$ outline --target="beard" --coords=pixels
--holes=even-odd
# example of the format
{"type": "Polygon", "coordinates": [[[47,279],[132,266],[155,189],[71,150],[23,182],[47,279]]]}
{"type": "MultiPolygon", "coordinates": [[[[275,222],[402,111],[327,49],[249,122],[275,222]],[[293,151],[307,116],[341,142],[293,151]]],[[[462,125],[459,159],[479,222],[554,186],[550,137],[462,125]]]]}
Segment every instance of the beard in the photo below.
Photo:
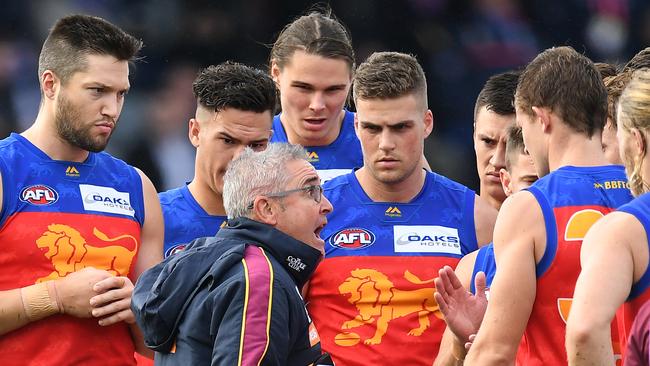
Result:
{"type": "Polygon", "coordinates": [[[55,115],[55,124],[59,136],[70,144],[84,150],[97,153],[104,150],[110,139],[112,132],[107,136],[100,135],[93,137],[91,130],[93,128],[93,124],[84,127],[81,118],[79,109],[71,101],[62,94],[59,97],[59,101],[55,115]]]}

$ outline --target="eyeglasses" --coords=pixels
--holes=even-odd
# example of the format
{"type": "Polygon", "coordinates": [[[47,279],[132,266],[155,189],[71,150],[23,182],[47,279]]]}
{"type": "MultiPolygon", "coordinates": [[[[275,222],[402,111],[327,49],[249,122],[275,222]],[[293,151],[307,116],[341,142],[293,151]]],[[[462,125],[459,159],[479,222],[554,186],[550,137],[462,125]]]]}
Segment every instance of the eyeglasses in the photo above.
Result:
{"type": "MultiPolygon", "coordinates": [[[[321,185],[310,185],[304,187],[290,190],[277,192],[273,193],[265,194],[265,196],[270,197],[285,197],[293,193],[304,191],[308,193],[309,197],[313,199],[317,203],[321,203],[322,197],[323,189],[321,185]]],[[[254,202],[251,202],[248,207],[248,209],[252,209],[254,205],[254,202]]]]}

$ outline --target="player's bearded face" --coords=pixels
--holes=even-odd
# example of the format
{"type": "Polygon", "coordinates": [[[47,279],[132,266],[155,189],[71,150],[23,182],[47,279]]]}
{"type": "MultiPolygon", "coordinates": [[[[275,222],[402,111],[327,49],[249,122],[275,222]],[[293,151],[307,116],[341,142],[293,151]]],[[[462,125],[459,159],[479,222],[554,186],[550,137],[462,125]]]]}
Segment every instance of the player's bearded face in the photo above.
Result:
{"type": "MultiPolygon", "coordinates": [[[[97,134],[93,135],[94,122],[85,123],[82,119],[82,111],[80,107],[66,97],[63,91],[59,94],[55,117],[55,124],[59,136],[72,145],[85,150],[93,152],[99,152],[104,150],[113,132],[106,134],[97,134]]],[[[115,126],[117,121],[113,121],[115,126]]]]}

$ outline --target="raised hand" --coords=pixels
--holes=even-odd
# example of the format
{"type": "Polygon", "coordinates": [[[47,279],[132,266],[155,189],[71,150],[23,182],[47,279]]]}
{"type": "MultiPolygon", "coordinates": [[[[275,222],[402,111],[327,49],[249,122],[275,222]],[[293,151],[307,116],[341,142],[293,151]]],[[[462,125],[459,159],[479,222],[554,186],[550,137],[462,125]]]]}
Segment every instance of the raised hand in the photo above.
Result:
{"type": "Polygon", "coordinates": [[[485,273],[479,272],[476,276],[475,282],[476,296],[465,289],[451,267],[446,266],[439,270],[439,276],[435,281],[436,289],[435,298],[450,330],[463,342],[467,342],[471,334],[477,333],[481,323],[487,307],[487,299],[485,294],[486,282],[485,273]]]}

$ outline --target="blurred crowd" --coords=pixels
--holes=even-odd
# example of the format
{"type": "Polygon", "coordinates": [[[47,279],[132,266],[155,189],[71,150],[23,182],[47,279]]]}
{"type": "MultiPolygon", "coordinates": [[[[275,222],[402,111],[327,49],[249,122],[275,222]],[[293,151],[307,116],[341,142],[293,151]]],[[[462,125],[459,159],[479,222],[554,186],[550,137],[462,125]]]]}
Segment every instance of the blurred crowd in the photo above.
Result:
{"type": "MultiPolygon", "coordinates": [[[[200,68],[228,60],[235,60],[267,70],[269,46],[284,25],[313,7],[314,1],[225,0],[221,1],[189,0],[70,0],[48,1],[23,0],[7,2],[0,13],[0,139],[14,131],[22,131],[32,123],[38,110],[37,57],[49,27],[58,18],[67,14],[82,13],[101,16],[144,40],[143,59],[132,69],[131,82],[133,86],[108,151],[142,169],[152,180],[159,191],[182,185],[193,176],[194,149],[187,140],[187,124],[194,111],[191,83],[200,68]]],[[[474,189],[478,188],[474,164],[457,164],[458,161],[474,162],[471,140],[474,102],[481,87],[490,75],[525,65],[542,50],[553,45],[570,45],[595,61],[623,63],[639,50],[650,45],[650,2],[642,0],[332,0],[328,4],[351,32],[359,63],[373,51],[390,50],[411,53],[418,57],[427,74],[429,105],[434,114],[435,128],[428,140],[425,153],[433,169],[474,189]]]]}

